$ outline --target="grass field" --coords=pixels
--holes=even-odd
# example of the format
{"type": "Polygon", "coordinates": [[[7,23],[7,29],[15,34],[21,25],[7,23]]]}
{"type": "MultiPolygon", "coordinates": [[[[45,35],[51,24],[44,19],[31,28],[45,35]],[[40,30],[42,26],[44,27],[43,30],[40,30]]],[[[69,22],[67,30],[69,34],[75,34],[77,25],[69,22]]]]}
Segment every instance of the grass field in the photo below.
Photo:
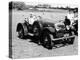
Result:
{"type": "Polygon", "coordinates": [[[56,12],[38,12],[24,11],[13,11],[12,14],[12,57],[15,58],[22,58],[37,57],[42,57],[57,56],[71,55],[75,55],[78,54],[78,44],[77,46],[78,42],[77,39],[78,41],[77,37],[76,37],[73,45],[66,46],[54,49],[50,50],[47,49],[40,45],[35,44],[37,43],[30,42],[29,43],[30,39],[24,39],[26,40],[20,39],[17,37],[16,28],[16,27],[19,22],[22,22],[23,24],[25,17],[28,17],[30,13],[31,15],[31,13],[38,16],[41,15],[39,16],[43,17],[43,19],[48,21],[51,22],[58,22],[60,20],[64,20],[64,18],[67,14],[69,12],[65,11],[65,12],[62,10],[63,13],[56,11],[58,12],[54,11],[56,12]]]}

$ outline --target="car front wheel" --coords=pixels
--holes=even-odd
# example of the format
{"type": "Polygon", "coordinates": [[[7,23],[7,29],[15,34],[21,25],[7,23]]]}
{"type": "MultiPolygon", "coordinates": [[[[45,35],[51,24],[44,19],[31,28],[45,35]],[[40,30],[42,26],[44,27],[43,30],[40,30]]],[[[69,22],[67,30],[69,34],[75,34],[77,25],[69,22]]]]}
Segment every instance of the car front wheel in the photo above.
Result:
{"type": "Polygon", "coordinates": [[[42,37],[42,41],[41,41],[43,46],[46,48],[51,49],[52,49],[53,43],[51,39],[50,35],[48,31],[43,31],[46,33],[43,33],[42,37]]]}

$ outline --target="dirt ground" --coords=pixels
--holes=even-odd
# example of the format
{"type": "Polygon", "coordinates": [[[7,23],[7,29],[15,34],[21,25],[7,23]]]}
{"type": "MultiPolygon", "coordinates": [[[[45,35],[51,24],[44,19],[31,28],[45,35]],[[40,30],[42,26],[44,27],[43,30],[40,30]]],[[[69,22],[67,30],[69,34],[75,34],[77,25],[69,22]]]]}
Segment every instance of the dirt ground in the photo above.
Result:
{"type": "Polygon", "coordinates": [[[20,11],[13,11],[12,14],[12,57],[15,58],[27,58],[31,57],[29,58],[34,57],[42,57],[57,56],[72,55],[77,55],[78,53],[78,37],[76,37],[73,45],[64,46],[64,47],[57,48],[50,50],[47,49],[42,46],[37,44],[33,42],[30,42],[30,39],[27,39],[23,40],[25,39],[20,39],[17,37],[16,28],[17,24],[20,22],[22,22],[23,24],[25,17],[28,17],[30,13],[37,15],[39,15],[43,17],[45,21],[46,20],[49,19],[50,22],[56,22],[60,20],[64,20],[64,18],[67,14],[67,12],[66,11],[62,13],[58,12],[34,12],[20,11]]]}

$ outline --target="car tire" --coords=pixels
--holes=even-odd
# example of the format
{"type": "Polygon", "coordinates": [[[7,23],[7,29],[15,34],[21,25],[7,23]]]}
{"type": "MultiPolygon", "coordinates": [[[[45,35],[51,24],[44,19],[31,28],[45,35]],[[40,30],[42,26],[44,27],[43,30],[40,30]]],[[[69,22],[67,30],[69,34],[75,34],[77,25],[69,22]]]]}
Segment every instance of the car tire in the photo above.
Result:
{"type": "Polygon", "coordinates": [[[18,30],[18,37],[22,39],[23,39],[24,35],[24,31],[23,28],[20,28],[19,32],[18,30]]]}
{"type": "Polygon", "coordinates": [[[38,44],[41,45],[40,41],[41,33],[42,26],[39,22],[35,21],[33,25],[33,32],[35,37],[37,37],[38,44]]]}
{"type": "Polygon", "coordinates": [[[20,22],[17,26],[17,29],[18,37],[22,39],[24,38],[24,31],[23,27],[21,23],[20,22]]]}
{"type": "Polygon", "coordinates": [[[48,49],[52,49],[52,44],[53,46],[52,42],[49,32],[50,31],[44,31],[44,33],[43,33],[41,42],[44,47],[48,49]]]}
{"type": "Polygon", "coordinates": [[[40,32],[40,28],[39,25],[35,24],[34,26],[33,24],[33,32],[35,36],[39,36],[40,32]]]}
{"type": "Polygon", "coordinates": [[[74,42],[75,37],[68,39],[67,42],[69,44],[73,44],[74,42]]]}

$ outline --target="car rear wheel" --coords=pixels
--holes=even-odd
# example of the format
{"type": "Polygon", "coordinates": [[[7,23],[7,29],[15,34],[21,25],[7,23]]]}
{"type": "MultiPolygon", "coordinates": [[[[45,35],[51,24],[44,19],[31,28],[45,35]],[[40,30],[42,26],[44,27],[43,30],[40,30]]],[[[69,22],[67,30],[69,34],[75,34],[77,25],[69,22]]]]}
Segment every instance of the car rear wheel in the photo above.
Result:
{"type": "Polygon", "coordinates": [[[24,36],[24,30],[22,24],[19,23],[17,26],[17,29],[18,37],[22,39],[24,36]]]}
{"type": "Polygon", "coordinates": [[[23,30],[21,28],[18,32],[18,36],[19,38],[23,38],[24,37],[23,30]]]}
{"type": "Polygon", "coordinates": [[[39,36],[40,30],[39,26],[38,25],[34,25],[33,28],[33,32],[35,36],[39,36]]]}
{"type": "Polygon", "coordinates": [[[35,21],[33,25],[33,32],[35,37],[37,37],[37,41],[40,46],[40,40],[41,32],[41,28],[42,28],[40,23],[35,21]]]}

